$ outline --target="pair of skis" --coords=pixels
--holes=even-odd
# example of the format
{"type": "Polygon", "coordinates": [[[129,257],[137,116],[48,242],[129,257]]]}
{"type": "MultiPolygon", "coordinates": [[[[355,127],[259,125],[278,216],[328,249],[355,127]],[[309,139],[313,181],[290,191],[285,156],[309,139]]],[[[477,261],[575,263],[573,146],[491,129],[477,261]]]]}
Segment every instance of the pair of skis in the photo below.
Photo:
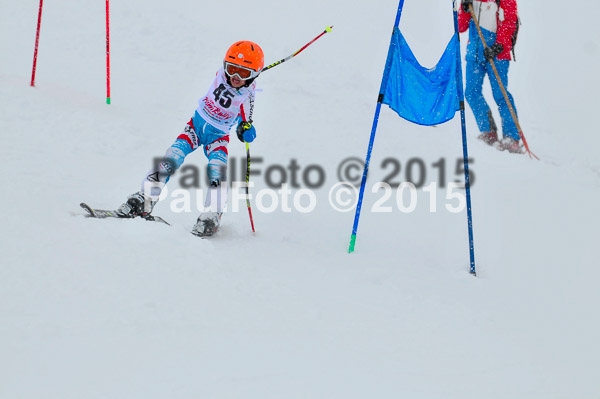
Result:
{"type": "MultiPolygon", "coordinates": [[[[95,209],[84,203],[79,204],[87,213],[87,217],[97,218],[100,219],[111,218],[130,219],[129,217],[125,217],[118,215],[116,211],[103,210],[99,209],[95,209]]],[[[149,221],[153,221],[163,223],[167,225],[171,225],[167,221],[162,218],[158,216],[148,215],[140,215],[139,217],[149,221]]]]}
{"type": "MultiPolygon", "coordinates": [[[[116,211],[105,210],[99,209],[94,209],[84,202],[79,205],[87,212],[86,216],[88,217],[102,219],[109,218],[130,219],[132,218],[120,216],[116,211]]],[[[211,226],[207,225],[203,231],[201,231],[194,229],[191,233],[202,238],[211,237],[217,232],[218,228],[214,224],[211,226]]],[[[158,222],[171,226],[166,220],[159,216],[149,215],[140,215],[136,217],[142,218],[148,221],[158,222]]]]}

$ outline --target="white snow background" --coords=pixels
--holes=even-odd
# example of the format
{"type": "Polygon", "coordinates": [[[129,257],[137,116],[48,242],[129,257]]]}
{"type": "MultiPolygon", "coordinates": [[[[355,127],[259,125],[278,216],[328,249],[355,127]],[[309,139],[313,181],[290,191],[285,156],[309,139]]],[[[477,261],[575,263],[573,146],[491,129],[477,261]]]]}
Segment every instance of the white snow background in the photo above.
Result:
{"type": "MultiPolygon", "coordinates": [[[[349,156],[364,158],[397,5],[397,1],[351,2],[338,0],[201,2],[188,0],[111,2],[112,105],[105,103],[105,1],[47,1],[44,6],[35,89],[29,86],[38,9],[38,0],[0,1],[0,150],[3,184],[0,202],[0,399],[139,398],[455,398],[600,399],[600,346],[598,241],[600,172],[598,125],[600,49],[596,20],[600,5],[591,0],[572,3],[520,1],[523,24],[509,76],[524,132],[539,161],[496,151],[475,140],[477,128],[468,107],[469,148],[475,179],[472,190],[477,277],[470,276],[466,214],[446,212],[446,189],[437,190],[437,212],[429,212],[429,196],[419,189],[417,210],[402,214],[390,199],[390,214],[369,211],[382,194],[369,189],[392,170],[381,165],[388,156],[400,160],[403,168],[395,180],[404,180],[407,160],[421,157],[427,165],[427,182],[437,181],[438,170],[430,164],[446,159],[446,181],[456,180],[455,166],[462,153],[460,118],[433,129],[406,123],[385,105],[381,114],[355,253],[347,253],[354,213],[335,212],[327,203],[328,189],[337,182],[336,165],[349,156]],[[113,210],[138,187],[153,158],[161,155],[183,129],[212,80],[228,46],[239,39],[260,43],[270,64],[294,52],[329,25],[336,27],[295,58],[260,76],[255,115],[258,139],[251,145],[252,156],[264,158],[254,171],[295,159],[302,168],[319,163],[327,173],[324,187],[316,192],[318,204],[313,213],[253,211],[257,233],[252,235],[245,206],[224,215],[219,237],[204,241],[188,233],[199,212],[173,212],[169,199],[158,204],[154,212],[172,222],[172,227],[140,220],[95,220],[84,217],[79,202],[113,210]]],[[[400,26],[419,61],[430,67],[436,63],[453,32],[451,1],[406,1],[400,26]]],[[[232,135],[230,157],[244,160],[246,148],[232,135]]],[[[199,150],[185,162],[203,168],[207,160],[199,150]]],[[[255,193],[267,187],[263,175],[253,177],[255,193]]],[[[168,189],[180,188],[176,176],[168,189]]],[[[486,97],[493,104],[488,83],[486,97]]]]}

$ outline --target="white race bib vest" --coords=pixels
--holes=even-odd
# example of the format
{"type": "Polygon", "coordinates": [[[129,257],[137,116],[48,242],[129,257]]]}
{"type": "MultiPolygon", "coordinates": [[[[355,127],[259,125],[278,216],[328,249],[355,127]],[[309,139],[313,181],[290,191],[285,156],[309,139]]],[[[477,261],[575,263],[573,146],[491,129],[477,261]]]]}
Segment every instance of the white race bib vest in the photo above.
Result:
{"type": "Polygon", "coordinates": [[[251,120],[253,111],[255,82],[248,87],[234,88],[228,84],[225,75],[224,70],[221,68],[217,73],[216,77],[205,96],[200,99],[197,110],[201,117],[205,119],[209,124],[223,131],[228,132],[238,116],[243,113],[244,120],[251,120]]]}

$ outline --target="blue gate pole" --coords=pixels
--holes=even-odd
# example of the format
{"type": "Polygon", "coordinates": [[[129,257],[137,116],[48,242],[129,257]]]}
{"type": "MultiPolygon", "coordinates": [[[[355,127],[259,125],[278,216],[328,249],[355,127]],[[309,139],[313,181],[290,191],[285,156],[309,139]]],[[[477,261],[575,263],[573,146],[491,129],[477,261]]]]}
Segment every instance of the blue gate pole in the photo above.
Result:
{"type": "Polygon", "coordinates": [[[463,156],[464,160],[464,166],[465,182],[467,209],[469,245],[470,259],[470,272],[472,275],[476,275],[473,234],[473,227],[471,201],[470,188],[470,180],[468,154],[467,141],[467,136],[465,116],[465,105],[463,87],[462,64],[461,65],[462,60],[460,48],[460,36],[458,22],[458,13],[456,5],[456,0],[453,0],[453,8],[455,32],[458,38],[457,44],[458,48],[457,50],[458,64],[457,72],[458,86],[458,94],[460,103],[460,107],[462,130],[463,156]]]}
{"type": "Polygon", "coordinates": [[[369,142],[361,184],[352,232],[349,248],[349,253],[354,252],[355,245],[358,226],[366,182],[371,155],[377,128],[380,111],[387,85],[387,83],[393,55],[395,50],[393,37],[399,23],[403,7],[404,0],[400,0],[391,39],[381,84],[369,142]]]}

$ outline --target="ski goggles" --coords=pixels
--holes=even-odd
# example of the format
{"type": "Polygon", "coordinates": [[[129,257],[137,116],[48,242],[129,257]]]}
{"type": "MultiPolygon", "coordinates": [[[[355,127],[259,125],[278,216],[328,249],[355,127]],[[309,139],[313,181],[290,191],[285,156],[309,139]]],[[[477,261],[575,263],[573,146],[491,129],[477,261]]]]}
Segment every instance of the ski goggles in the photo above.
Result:
{"type": "Polygon", "coordinates": [[[246,80],[257,77],[260,72],[255,71],[249,68],[244,67],[227,62],[224,62],[224,67],[225,73],[230,77],[237,75],[239,79],[246,80]]]}

